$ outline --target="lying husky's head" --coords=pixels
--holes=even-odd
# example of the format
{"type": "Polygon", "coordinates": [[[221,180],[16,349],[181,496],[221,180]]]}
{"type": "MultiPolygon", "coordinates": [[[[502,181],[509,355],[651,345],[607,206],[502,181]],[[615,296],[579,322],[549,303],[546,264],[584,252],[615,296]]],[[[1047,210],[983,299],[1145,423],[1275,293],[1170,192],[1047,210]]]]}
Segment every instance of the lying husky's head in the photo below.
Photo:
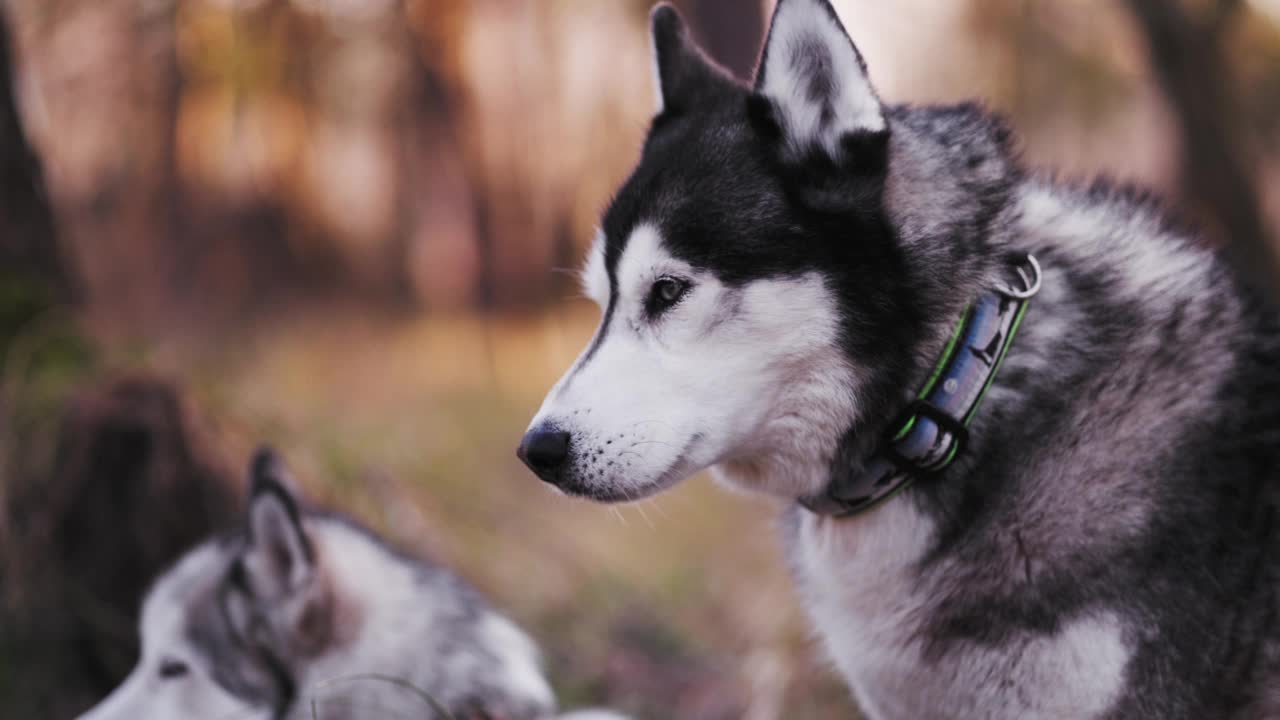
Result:
{"type": "Polygon", "coordinates": [[[141,621],[142,658],[124,684],[84,717],[89,720],[252,720],[256,718],[340,718],[436,716],[434,710],[460,717],[549,718],[557,705],[541,666],[539,649],[519,627],[489,607],[482,597],[449,571],[399,553],[363,527],[339,515],[302,509],[287,485],[281,464],[269,450],[255,456],[247,522],[227,535],[211,539],[190,552],[160,578],[145,600],[141,621]]]}
{"type": "Polygon", "coordinates": [[[319,651],[333,631],[330,600],[294,498],[279,477],[279,465],[270,453],[260,453],[253,465],[253,483],[247,526],[234,534],[207,542],[184,556],[176,566],[159,579],[145,600],[140,623],[142,646],[141,659],[124,684],[80,720],[161,720],[210,718],[244,720],[275,717],[292,699],[294,688],[282,658],[319,651]]]}
{"type": "Polygon", "coordinates": [[[568,492],[610,502],[643,497],[712,465],[735,484],[788,497],[815,493],[826,483],[833,462],[869,432],[925,371],[925,356],[938,345],[989,269],[981,239],[1007,194],[1011,169],[1002,131],[973,108],[914,110],[884,107],[867,77],[862,59],[827,0],[780,0],[753,88],[739,84],[695,47],[675,10],[662,5],[653,12],[651,29],[660,103],[637,167],[609,207],[583,273],[585,289],[604,311],[594,339],[546,398],[518,452],[540,477],[568,492]]]}

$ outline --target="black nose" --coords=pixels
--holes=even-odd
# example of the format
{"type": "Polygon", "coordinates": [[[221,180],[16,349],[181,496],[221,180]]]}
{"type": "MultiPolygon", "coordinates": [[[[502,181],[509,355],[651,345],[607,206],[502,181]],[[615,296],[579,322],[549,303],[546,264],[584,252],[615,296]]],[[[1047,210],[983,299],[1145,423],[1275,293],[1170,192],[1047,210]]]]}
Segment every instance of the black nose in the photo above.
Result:
{"type": "Polygon", "coordinates": [[[538,428],[526,433],[517,451],[518,457],[544,481],[555,483],[557,472],[565,462],[569,456],[570,437],[569,433],[557,430],[550,430],[538,428]]]}

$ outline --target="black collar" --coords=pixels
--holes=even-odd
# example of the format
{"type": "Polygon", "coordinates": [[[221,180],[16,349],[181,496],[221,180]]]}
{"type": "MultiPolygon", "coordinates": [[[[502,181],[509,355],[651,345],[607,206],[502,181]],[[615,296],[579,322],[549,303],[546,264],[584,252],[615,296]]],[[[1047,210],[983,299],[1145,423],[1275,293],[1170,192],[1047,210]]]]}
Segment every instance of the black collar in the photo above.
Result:
{"type": "Polygon", "coordinates": [[[914,478],[943,471],[962,453],[968,440],[968,428],[1008,351],[1031,298],[1039,291],[1041,280],[1040,266],[1029,253],[1022,262],[1009,266],[1017,285],[1001,285],[989,290],[967,306],[931,376],[916,397],[890,426],[890,432],[860,471],[836,472],[823,494],[800,498],[800,505],[819,515],[846,517],[866,511],[907,487],[914,478]]]}

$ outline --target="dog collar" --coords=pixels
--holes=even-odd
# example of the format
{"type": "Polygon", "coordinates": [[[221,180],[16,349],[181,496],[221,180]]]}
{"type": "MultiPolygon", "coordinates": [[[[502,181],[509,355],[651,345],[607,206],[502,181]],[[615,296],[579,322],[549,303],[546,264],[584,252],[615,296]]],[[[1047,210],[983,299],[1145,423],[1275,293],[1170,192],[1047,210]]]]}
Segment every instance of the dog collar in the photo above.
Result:
{"type": "Polygon", "coordinates": [[[823,494],[799,499],[800,505],[819,515],[847,517],[867,510],[907,487],[914,478],[941,472],[959,456],[968,441],[968,428],[1007,353],[1031,298],[1040,290],[1041,267],[1029,253],[1022,262],[1010,266],[1017,285],[1001,285],[988,291],[966,307],[935,368],[923,388],[890,427],[890,433],[860,471],[837,474],[823,494]]]}

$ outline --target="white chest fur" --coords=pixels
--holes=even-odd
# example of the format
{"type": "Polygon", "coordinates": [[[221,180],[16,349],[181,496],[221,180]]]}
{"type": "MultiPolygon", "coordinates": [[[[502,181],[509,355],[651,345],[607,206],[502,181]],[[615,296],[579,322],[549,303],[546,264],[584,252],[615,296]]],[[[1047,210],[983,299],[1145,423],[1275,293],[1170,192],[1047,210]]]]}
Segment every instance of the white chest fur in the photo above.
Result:
{"type": "Polygon", "coordinates": [[[939,659],[922,657],[920,633],[937,593],[913,569],[931,540],[932,523],[901,497],[856,519],[836,520],[803,513],[793,551],[804,602],[832,659],[854,692],[864,712],[873,720],[948,718],[1089,718],[1101,716],[1119,695],[1129,654],[1119,619],[1109,612],[1076,618],[1054,635],[1028,634],[997,646],[976,644],[955,649],[939,659]]]}

